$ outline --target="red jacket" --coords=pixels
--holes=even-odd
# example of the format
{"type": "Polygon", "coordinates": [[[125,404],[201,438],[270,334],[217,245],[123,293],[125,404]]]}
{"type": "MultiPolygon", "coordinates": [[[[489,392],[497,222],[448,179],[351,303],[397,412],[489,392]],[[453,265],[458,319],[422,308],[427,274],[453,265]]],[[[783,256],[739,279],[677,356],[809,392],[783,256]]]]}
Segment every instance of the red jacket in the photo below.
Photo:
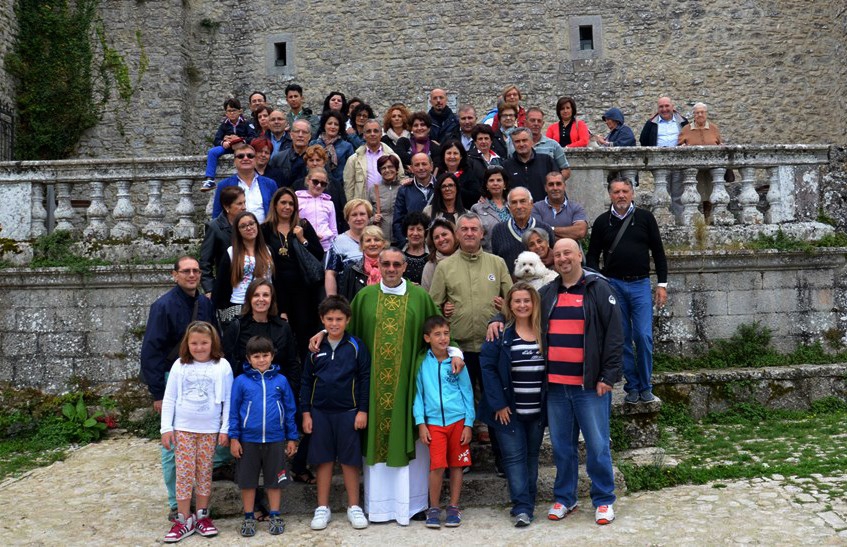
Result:
{"type": "MultiPolygon", "coordinates": [[[[584,147],[588,146],[590,139],[590,134],[587,125],[582,120],[576,119],[574,124],[571,127],[570,138],[571,142],[566,147],[584,147]]],[[[547,137],[559,143],[560,141],[560,136],[559,123],[557,122],[549,126],[546,132],[547,137]]]]}

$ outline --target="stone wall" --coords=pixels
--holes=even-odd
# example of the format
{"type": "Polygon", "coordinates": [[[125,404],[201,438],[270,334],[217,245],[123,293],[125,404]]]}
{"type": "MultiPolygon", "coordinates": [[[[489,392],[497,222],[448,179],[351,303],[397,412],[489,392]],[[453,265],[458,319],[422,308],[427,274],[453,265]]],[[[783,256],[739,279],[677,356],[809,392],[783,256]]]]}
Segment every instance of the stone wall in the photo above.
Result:
{"type": "MultiPolygon", "coordinates": [[[[118,382],[138,375],[140,345],[150,304],[172,286],[168,266],[97,267],[87,275],[74,274],[58,268],[36,270],[20,269],[0,269],[0,379],[21,386],[33,386],[52,391],[62,390],[77,376],[95,382],[118,382]]],[[[775,347],[786,352],[797,344],[822,340],[825,332],[835,328],[843,338],[847,319],[847,292],[845,288],[845,249],[808,256],[796,253],[671,253],[669,304],[656,320],[655,337],[658,350],[686,354],[712,340],[730,337],[740,324],[758,321],[773,330],[775,347]]]]}
{"type": "MultiPolygon", "coordinates": [[[[17,28],[13,10],[14,0],[0,0],[0,59],[5,59],[7,55],[12,49],[17,28]]],[[[13,104],[14,86],[12,80],[6,72],[4,67],[0,66],[0,103],[13,104]]]]}
{"type": "Polygon", "coordinates": [[[669,93],[686,113],[695,101],[705,101],[726,139],[734,143],[845,143],[847,116],[842,97],[847,93],[847,20],[842,3],[819,0],[808,2],[761,2],[657,0],[591,1],[517,0],[501,7],[482,0],[431,3],[351,2],[255,0],[251,2],[186,0],[147,2],[114,0],[101,4],[107,40],[124,55],[135,78],[139,51],[135,32],[139,30],[151,65],[129,106],[113,98],[101,124],[82,141],[80,154],[102,157],[168,153],[176,149],[187,155],[204,151],[221,116],[221,101],[230,94],[244,100],[252,89],[266,90],[274,104],[284,104],[282,89],[292,79],[305,87],[307,105],[318,110],[326,93],[335,89],[367,99],[380,114],[392,101],[403,101],[413,109],[427,108],[427,92],[434,86],[445,87],[452,102],[471,102],[482,112],[495,105],[495,97],[506,84],[518,82],[525,94],[524,104],[543,106],[551,123],[556,97],[567,94],[575,95],[581,115],[596,133],[607,131],[598,116],[610,106],[621,106],[636,132],[654,111],[657,96],[669,93]],[[602,28],[595,33],[603,52],[599,58],[585,59],[571,47],[570,27],[576,16],[599,16],[602,28]],[[281,33],[289,34],[293,62],[286,76],[269,75],[268,40],[281,33]]]}

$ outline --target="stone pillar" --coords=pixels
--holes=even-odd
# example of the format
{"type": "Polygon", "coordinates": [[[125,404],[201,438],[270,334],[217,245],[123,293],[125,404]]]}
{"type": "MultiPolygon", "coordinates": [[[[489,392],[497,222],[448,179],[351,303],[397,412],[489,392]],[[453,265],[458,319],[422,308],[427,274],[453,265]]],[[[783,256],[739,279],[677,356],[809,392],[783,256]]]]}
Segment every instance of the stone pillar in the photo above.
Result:
{"type": "Polygon", "coordinates": [[[671,197],[667,188],[670,171],[666,169],[657,169],[652,171],[654,179],[655,188],[653,194],[653,213],[657,221],[660,226],[669,226],[674,224],[674,217],[670,210],[671,202],[671,197]]]}
{"type": "Polygon", "coordinates": [[[31,224],[30,235],[34,238],[47,234],[46,220],[47,222],[47,212],[43,204],[44,196],[44,183],[33,181],[31,184],[31,224]]]}
{"type": "Polygon", "coordinates": [[[143,234],[165,237],[167,232],[167,227],[163,221],[165,214],[164,208],[162,202],[162,180],[148,180],[148,202],[142,214],[148,220],[143,229],[143,234]]]}
{"type": "Polygon", "coordinates": [[[794,170],[792,166],[779,166],[769,168],[768,172],[769,176],[769,190],[766,197],[769,207],[765,215],[765,223],[774,224],[789,222],[795,220],[796,212],[794,196],[794,170]]]}
{"type": "Polygon", "coordinates": [[[71,183],[56,183],[57,207],[54,214],[57,222],[55,230],[59,230],[73,232],[75,229],[72,223],[75,213],[71,205],[71,183]]]}
{"type": "Polygon", "coordinates": [[[699,209],[701,198],[697,188],[697,169],[688,168],[684,170],[684,174],[683,185],[684,189],[681,198],[683,209],[677,219],[677,224],[683,226],[693,226],[698,220],[703,221],[703,216],[699,209]]]}
{"type": "Polygon", "coordinates": [[[637,179],[638,171],[634,169],[624,169],[620,171],[621,175],[627,178],[632,181],[634,187],[638,185],[637,179]]]}
{"type": "Polygon", "coordinates": [[[178,179],[177,182],[180,198],[176,210],[178,221],[174,228],[174,237],[177,239],[187,239],[197,237],[197,228],[195,224],[191,219],[194,213],[195,208],[191,198],[191,191],[192,179],[178,179]]]}
{"type": "Polygon", "coordinates": [[[110,232],[111,237],[117,239],[133,239],[138,236],[138,231],[133,222],[135,211],[131,201],[131,187],[132,181],[127,180],[117,181],[117,201],[113,213],[113,218],[116,221],[110,232]]]}
{"type": "Polygon", "coordinates": [[[104,183],[100,181],[91,181],[91,202],[87,210],[88,221],[88,225],[83,231],[85,238],[98,239],[105,239],[108,235],[109,231],[105,221],[109,211],[105,204],[104,195],[104,183]]]}
{"type": "Polygon", "coordinates": [[[764,219],[762,213],[757,210],[757,205],[759,201],[758,195],[754,188],[755,178],[755,169],[752,167],[742,167],[740,171],[742,179],[742,190],[738,197],[741,208],[738,219],[740,224],[762,224],[764,219]]]}
{"type": "Polygon", "coordinates": [[[713,187],[712,193],[710,199],[713,207],[711,214],[711,224],[716,225],[731,225],[735,223],[735,219],[731,213],[726,209],[730,201],[730,197],[725,188],[725,182],[724,177],[726,172],[726,168],[712,168],[710,171],[713,187]]]}

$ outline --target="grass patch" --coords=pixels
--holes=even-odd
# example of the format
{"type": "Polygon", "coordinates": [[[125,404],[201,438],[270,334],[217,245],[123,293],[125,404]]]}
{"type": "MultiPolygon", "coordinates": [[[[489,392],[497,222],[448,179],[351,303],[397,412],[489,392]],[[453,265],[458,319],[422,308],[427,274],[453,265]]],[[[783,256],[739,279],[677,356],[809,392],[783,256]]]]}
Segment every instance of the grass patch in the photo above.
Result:
{"type": "Polygon", "coordinates": [[[757,322],[751,324],[741,324],[731,338],[714,342],[708,350],[690,357],[658,353],[654,354],[654,372],[674,372],[703,369],[754,368],[773,366],[785,366],[803,364],[822,364],[847,362],[847,350],[836,353],[828,353],[820,342],[798,346],[793,352],[786,354],[777,352],[771,345],[772,331],[757,322]]]}
{"type": "Polygon", "coordinates": [[[622,461],[618,467],[625,477],[629,491],[652,490],[683,484],[702,484],[716,480],[753,478],[780,474],[787,477],[810,477],[814,474],[830,475],[842,473],[847,466],[847,438],[843,426],[847,418],[847,402],[834,397],[818,400],[807,411],[771,410],[754,403],[737,404],[725,412],[711,414],[698,421],[693,420],[682,405],[666,404],[661,410],[659,423],[661,434],[660,444],[680,462],[676,467],[663,466],[661,461],[641,466],[622,461]]]}

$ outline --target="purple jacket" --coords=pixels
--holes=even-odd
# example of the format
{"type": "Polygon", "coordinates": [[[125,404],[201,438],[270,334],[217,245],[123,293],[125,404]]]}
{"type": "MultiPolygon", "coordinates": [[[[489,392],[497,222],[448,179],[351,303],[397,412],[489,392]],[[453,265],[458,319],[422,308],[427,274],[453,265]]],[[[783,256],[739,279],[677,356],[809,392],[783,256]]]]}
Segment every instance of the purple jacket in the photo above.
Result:
{"type": "Polygon", "coordinates": [[[307,190],[298,190],[296,193],[299,203],[299,215],[311,223],[320,239],[324,251],[327,251],[338,234],[336,222],[335,209],[331,198],[328,194],[324,193],[318,196],[314,196],[307,190]]]}

